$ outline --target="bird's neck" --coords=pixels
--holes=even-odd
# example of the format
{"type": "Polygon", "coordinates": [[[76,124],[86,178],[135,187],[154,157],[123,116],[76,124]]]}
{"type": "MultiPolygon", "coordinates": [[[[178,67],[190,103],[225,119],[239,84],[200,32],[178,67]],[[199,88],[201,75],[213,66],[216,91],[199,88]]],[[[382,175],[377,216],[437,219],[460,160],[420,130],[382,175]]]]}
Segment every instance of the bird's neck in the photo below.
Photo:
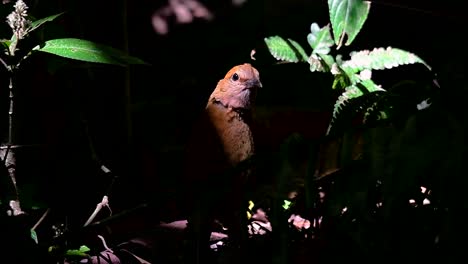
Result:
{"type": "Polygon", "coordinates": [[[237,107],[233,107],[223,103],[222,101],[215,99],[217,98],[212,98],[209,103],[210,104],[211,103],[215,108],[219,108],[224,111],[231,112],[235,113],[238,117],[244,121],[249,121],[252,113],[250,108],[237,107]]]}

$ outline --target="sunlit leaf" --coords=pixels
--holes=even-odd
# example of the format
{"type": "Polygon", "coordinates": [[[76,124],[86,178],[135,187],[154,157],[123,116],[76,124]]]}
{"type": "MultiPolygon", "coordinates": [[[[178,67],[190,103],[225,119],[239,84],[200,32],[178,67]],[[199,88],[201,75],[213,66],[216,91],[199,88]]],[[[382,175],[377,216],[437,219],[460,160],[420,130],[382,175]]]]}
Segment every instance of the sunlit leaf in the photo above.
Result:
{"type": "Polygon", "coordinates": [[[429,70],[432,68],[419,57],[414,54],[400,49],[388,47],[387,49],[381,48],[376,48],[372,51],[366,50],[352,53],[350,60],[344,62],[341,66],[342,68],[354,73],[359,72],[365,69],[372,70],[379,70],[388,69],[399,66],[404,65],[410,64],[421,63],[426,66],[429,70]]]}
{"type": "Polygon", "coordinates": [[[335,40],[335,44],[340,48],[343,43],[344,36],[347,35],[347,40],[345,45],[350,45],[360,31],[362,27],[368,16],[369,11],[371,3],[370,1],[356,0],[328,0],[329,12],[330,20],[332,25],[333,31],[333,35],[335,40]]]}
{"type": "Polygon", "coordinates": [[[125,52],[111,47],[86,40],[71,38],[64,38],[62,39],[55,39],[46,41],[43,45],[36,46],[33,50],[49,53],[71,59],[89,62],[119,65],[136,64],[146,64],[145,62],[138,58],[127,55],[125,52]]]}
{"type": "Polygon", "coordinates": [[[385,90],[381,87],[381,86],[374,83],[371,79],[367,79],[360,82],[358,84],[362,90],[363,86],[368,92],[383,91],[385,90]]]}
{"type": "Polygon", "coordinates": [[[251,210],[253,209],[254,205],[253,201],[249,200],[249,204],[248,209],[251,210]]]}
{"type": "Polygon", "coordinates": [[[330,48],[334,45],[333,39],[332,39],[329,26],[325,26],[321,29],[316,22],[311,25],[311,33],[308,34],[307,39],[309,44],[312,48],[313,49],[313,53],[320,54],[327,54],[330,52],[330,48]]]}
{"type": "Polygon", "coordinates": [[[247,219],[251,219],[252,215],[252,210],[254,206],[254,205],[253,201],[249,200],[249,203],[247,213],[247,219]]]}
{"type": "Polygon", "coordinates": [[[290,62],[294,62],[307,61],[308,57],[306,53],[299,43],[293,40],[289,39],[286,40],[279,36],[272,36],[264,39],[264,40],[269,50],[273,57],[278,60],[290,62]]]}
{"type": "Polygon", "coordinates": [[[1,40],[0,41],[0,42],[2,45],[3,46],[6,48],[8,48],[10,46],[11,42],[11,40],[3,39],[1,40]]]}
{"type": "Polygon", "coordinates": [[[90,250],[87,246],[83,245],[77,250],[67,250],[65,254],[65,256],[85,257],[87,256],[87,253],[85,253],[90,251],[90,250]]]}

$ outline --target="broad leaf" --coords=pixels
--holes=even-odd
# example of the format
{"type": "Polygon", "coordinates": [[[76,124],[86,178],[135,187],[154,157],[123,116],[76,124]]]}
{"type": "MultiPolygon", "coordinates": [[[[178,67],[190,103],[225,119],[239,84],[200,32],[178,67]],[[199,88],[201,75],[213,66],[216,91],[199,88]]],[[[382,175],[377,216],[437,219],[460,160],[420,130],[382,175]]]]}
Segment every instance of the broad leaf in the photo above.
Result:
{"type": "Polygon", "coordinates": [[[331,48],[334,44],[330,31],[329,26],[326,26],[322,28],[319,27],[317,23],[313,23],[311,26],[311,33],[308,34],[307,38],[308,42],[312,48],[313,49],[313,53],[318,54],[328,54],[330,51],[330,46],[331,48]]]}
{"type": "Polygon", "coordinates": [[[329,12],[330,20],[332,25],[334,38],[338,49],[342,46],[345,33],[347,36],[347,40],[345,45],[350,45],[360,31],[362,27],[368,16],[370,8],[370,1],[356,0],[328,0],[329,12]]]}
{"type": "Polygon", "coordinates": [[[48,17],[33,21],[29,27],[28,26],[27,33],[29,33],[35,30],[45,23],[48,22],[55,20],[55,19],[65,13],[62,13],[56,14],[48,17]]]}
{"type": "Polygon", "coordinates": [[[136,64],[146,64],[145,62],[138,58],[130,56],[120,50],[104,45],[85,40],[72,38],[65,38],[61,39],[55,39],[46,41],[43,45],[35,47],[33,50],[54,54],[63,57],[71,59],[89,62],[119,65],[136,64]]]}
{"type": "Polygon", "coordinates": [[[348,72],[352,72],[354,73],[359,72],[365,69],[372,70],[379,70],[388,69],[402,65],[420,63],[424,64],[429,70],[431,70],[430,66],[426,64],[423,60],[414,54],[403,50],[389,47],[385,49],[383,48],[377,48],[371,51],[366,50],[352,53],[350,60],[344,62],[341,66],[344,69],[348,72]]]}
{"type": "Polygon", "coordinates": [[[294,62],[307,61],[308,57],[306,53],[299,43],[293,40],[289,39],[286,40],[279,36],[274,36],[263,39],[265,42],[272,56],[279,60],[283,61],[294,62]]]}

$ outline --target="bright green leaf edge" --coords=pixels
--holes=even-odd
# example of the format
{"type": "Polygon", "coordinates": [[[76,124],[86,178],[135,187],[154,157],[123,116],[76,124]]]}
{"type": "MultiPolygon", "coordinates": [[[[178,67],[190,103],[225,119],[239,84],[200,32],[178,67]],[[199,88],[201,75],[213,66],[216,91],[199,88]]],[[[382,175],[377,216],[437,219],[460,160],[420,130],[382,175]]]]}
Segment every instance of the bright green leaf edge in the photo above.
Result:
{"type": "Polygon", "coordinates": [[[32,50],[44,52],[67,58],[86,62],[110,64],[124,66],[124,65],[135,64],[147,65],[147,63],[140,59],[128,55],[122,51],[109,46],[82,39],[70,38],[63,38],[61,39],[56,39],[45,41],[43,45],[37,46],[32,50]]]}

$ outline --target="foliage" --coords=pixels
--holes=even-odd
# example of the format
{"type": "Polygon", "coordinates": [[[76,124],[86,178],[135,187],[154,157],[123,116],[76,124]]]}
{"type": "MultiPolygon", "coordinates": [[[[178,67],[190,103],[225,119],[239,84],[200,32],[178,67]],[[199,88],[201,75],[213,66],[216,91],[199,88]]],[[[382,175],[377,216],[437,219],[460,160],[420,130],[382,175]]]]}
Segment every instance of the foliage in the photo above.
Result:
{"type": "Polygon", "coordinates": [[[345,45],[350,45],[357,35],[361,29],[368,16],[371,4],[370,1],[354,0],[343,1],[341,0],[328,0],[330,20],[333,28],[335,43],[338,47],[337,48],[341,47],[345,35],[349,36],[345,45]]]}
{"type": "MultiPolygon", "coordinates": [[[[9,216],[20,222],[22,217],[28,214],[30,208],[23,210],[20,205],[22,198],[18,189],[15,170],[9,168],[16,168],[15,145],[13,138],[14,100],[14,95],[16,90],[15,81],[18,77],[19,70],[22,64],[32,55],[38,52],[53,54],[61,57],[78,61],[126,66],[134,64],[139,65],[147,64],[142,60],[129,55],[125,52],[109,46],[82,39],[72,38],[51,39],[43,41],[30,37],[45,25],[61,17],[64,13],[55,14],[41,19],[35,19],[28,14],[28,7],[23,0],[17,0],[13,6],[13,10],[8,16],[6,20],[12,31],[11,37],[0,40],[1,46],[0,62],[8,74],[9,80],[9,107],[8,111],[9,121],[8,140],[1,145],[0,153],[2,154],[2,169],[8,167],[7,175],[2,175],[2,182],[9,180],[8,184],[5,189],[13,185],[12,198],[3,193],[0,205],[6,206],[9,216]]],[[[49,254],[53,248],[63,248],[58,255],[62,259],[69,257],[87,257],[90,249],[85,246],[71,250],[67,249],[66,242],[62,241],[65,233],[57,229],[54,243],[61,244],[49,246],[49,254]]],[[[49,211],[48,209],[34,227],[30,229],[29,235],[32,241],[39,245],[39,236],[35,229],[44,219],[49,211]]],[[[19,233],[11,235],[15,237],[14,241],[20,241],[25,238],[19,233]]]]}
{"type": "MultiPolygon", "coordinates": [[[[374,81],[372,72],[392,69],[409,64],[421,64],[431,74],[432,69],[423,59],[412,53],[395,47],[379,47],[352,52],[346,56],[337,52],[342,45],[350,45],[360,31],[367,18],[371,3],[367,1],[328,0],[331,25],[321,27],[316,23],[312,23],[307,39],[311,52],[299,47],[296,41],[278,36],[266,37],[265,42],[272,56],[283,63],[308,63],[311,72],[329,73],[334,77],[330,88],[341,92],[333,106],[333,113],[326,136],[321,143],[320,158],[316,164],[308,164],[317,171],[307,177],[303,186],[304,197],[295,200],[289,210],[296,214],[298,209],[295,205],[302,199],[306,200],[306,212],[300,212],[314,223],[312,230],[301,234],[308,236],[312,233],[320,243],[330,243],[331,250],[347,257],[340,258],[324,254],[329,262],[348,260],[353,256],[360,260],[365,256],[371,259],[383,256],[395,257],[420,251],[431,252],[423,258],[429,260],[438,254],[439,238],[444,235],[447,240],[450,235],[440,230],[440,226],[456,232],[443,222],[451,218],[440,208],[454,202],[451,198],[445,172],[455,175],[461,173],[455,169],[464,157],[464,147],[455,144],[465,140],[463,134],[466,129],[452,114],[444,108],[431,88],[439,86],[430,76],[428,82],[403,81],[393,87],[383,87],[374,81]],[[322,163],[333,164],[332,173],[322,175],[322,163]],[[298,50],[306,51],[308,58],[300,59],[298,50]],[[411,92],[418,95],[411,97],[407,95],[411,92]],[[449,139],[449,133],[453,133],[453,139],[449,139]]],[[[458,214],[461,209],[453,205],[458,214]]]]}
{"type": "MultiPolygon", "coordinates": [[[[56,39],[48,40],[34,47],[22,57],[19,61],[26,59],[32,53],[38,51],[54,54],[66,58],[96,63],[104,63],[117,65],[140,64],[146,64],[142,60],[128,55],[121,51],[111,47],[85,40],[72,38],[56,39]]],[[[27,22],[19,27],[13,24],[16,22],[11,19],[10,24],[13,30],[13,34],[11,38],[7,40],[1,40],[3,47],[8,58],[2,60],[5,67],[10,71],[19,66],[19,62],[15,64],[8,65],[8,63],[18,50],[18,45],[21,40],[27,37],[46,23],[53,21],[62,15],[63,13],[56,14],[48,17],[32,21],[30,21],[27,12],[17,17],[27,22]]],[[[26,12],[27,7],[22,7],[26,12]]],[[[16,3],[21,3],[21,0],[16,3]]],[[[12,14],[18,13],[13,12],[12,14]]]]}
{"type": "MultiPolygon", "coordinates": [[[[337,100],[333,109],[333,116],[327,133],[330,134],[342,110],[352,101],[366,94],[386,90],[372,81],[372,70],[382,70],[389,69],[403,65],[419,63],[431,69],[421,58],[414,54],[400,49],[391,47],[351,52],[349,59],[345,60],[342,54],[332,55],[332,47],[336,44],[338,49],[342,45],[344,36],[349,35],[345,45],[350,45],[361,29],[367,17],[370,7],[370,1],[350,1],[328,0],[331,24],[333,29],[333,36],[328,25],[321,27],[316,23],[312,23],[307,39],[308,43],[312,49],[308,57],[305,51],[296,41],[290,39],[286,40],[279,36],[273,36],[265,38],[265,42],[271,54],[278,60],[288,62],[309,62],[311,72],[322,72],[331,73],[334,78],[332,87],[343,91],[337,100]]],[[[366,117],[376,112],[380,117],[371,117],[371,119],[386,119],[388,109],[378,109],[360,107],[366,117]]]]}

